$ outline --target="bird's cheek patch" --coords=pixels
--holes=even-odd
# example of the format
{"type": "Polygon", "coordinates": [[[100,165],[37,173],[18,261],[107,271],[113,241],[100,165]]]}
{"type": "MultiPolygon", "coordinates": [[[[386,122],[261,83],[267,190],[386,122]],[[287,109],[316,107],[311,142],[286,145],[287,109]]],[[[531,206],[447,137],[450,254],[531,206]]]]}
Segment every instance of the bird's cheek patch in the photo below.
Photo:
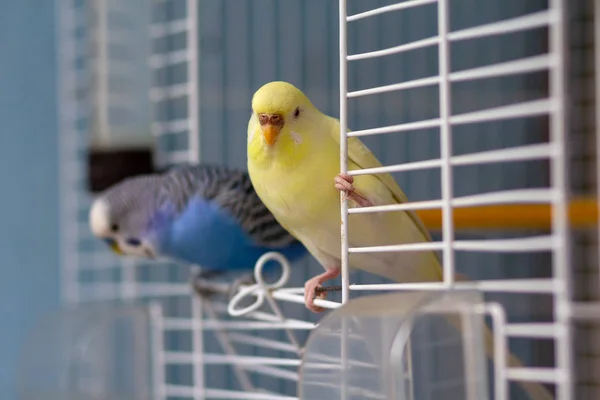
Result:
{"type": "Polygon", "coordinates": [[[295,144],[301,144],[302,142],[302,136],[299,134],[293,131],[291,131],[290,134],[295,144]]]}

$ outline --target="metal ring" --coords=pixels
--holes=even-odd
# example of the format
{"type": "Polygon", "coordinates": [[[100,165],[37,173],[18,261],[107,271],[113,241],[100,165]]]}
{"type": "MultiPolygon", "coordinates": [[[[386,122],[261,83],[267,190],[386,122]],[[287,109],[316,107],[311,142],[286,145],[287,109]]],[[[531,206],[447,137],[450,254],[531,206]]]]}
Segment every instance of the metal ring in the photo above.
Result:
{"type": "Polygon", "coordinates": [[[256,262],[254,272],[254,276],[257,283],[242,289],[230,299],[227,309],[230,316],[237,317],[242,316],[251,312],[255,311],[263,305],[266,295],[270,295],[267,291],[277,289],[285,285],[289,279],[291,271],[289,261],[281,254],[277,252],[269,252],[262,255],[256,262]],[[263,268],[266,263],[272,260],[277,261],[281,266],[281,277],[275,282],[268,285],[263,276],[263,268]],[[245,308],[237,309],[236,307],[242,299],[249,295],[254,296],[257,300],[245,308]]]}
{"type": "Polygon", "coordinates": [[[257,284],[251,286],[243,288],[230,300],[227,309],[229,315],[236,317],[242,316],[248,313],[255,311],[262,306],[264,302],[265,294],[263,290],[257,290],[260,286],[257,284]],[[237,304],[244,298],[249,295],[256,297],[256,301],[248,306],[240,309],[236,309],[237,304]]]}
{"type": "Polygon", "coordinates": [[[285,285],[289,279],[290,273],[290,268],[289,261],[281,253],[275,252],[269,252],[264,254],[257,260],[254,271],[255,281],[256,279],[257,284],[264,288],[272,289],[276,289],[281,287],[285,285]],[[280,264],[282,269],[280,278],[275,282],[271,284],[267,284],[262,275],[264,265],[271,260],[277,261],[280,264]]]}

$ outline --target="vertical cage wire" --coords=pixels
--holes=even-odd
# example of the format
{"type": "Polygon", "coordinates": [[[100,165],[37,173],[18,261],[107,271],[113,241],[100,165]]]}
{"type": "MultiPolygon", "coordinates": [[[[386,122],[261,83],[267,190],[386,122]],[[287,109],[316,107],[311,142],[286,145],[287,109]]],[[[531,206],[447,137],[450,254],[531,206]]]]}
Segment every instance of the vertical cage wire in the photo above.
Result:
{"type": "Polygon", "coordinates": [[[111,71],[109,63],[108,48],[110,44],[108,24],[109,0],[93,0],[88,3],[92,11],[92,15],[95,15],[95,35],[89,35],[93,38],[92,47],[96,49],[91,51],[97,55],[94,63],[94,67],[91,72],[93,76],[92,79],[96,96],[92,109],[94,111],[94,130],[97,135],[104,138],[111,135],[111,128],[109,120],[109,75],[111,71]]]}
{"type": "Polygon", "coordinates": [[[443,281],[448,287],[452,287],[454,280],[454,253],[453,242],[454,238],[452,201],[453,195],[453,177],[451,161],[452,153],[452,126],[450,122],[450,117],[452,108],[449,77],[450,69],[450,44],[448,39],[449,23],[449,5],[447,0],[438,0],[437,18],[438,22],[438,59],[440,80],[439,85],[439,112],[441,121],[440,138],[441,164],[442,212],[442,239],[444,244],[443,253],[443,281]]]}
{"type": "MultiPolygon", "coordinates": [[[[569,57],[567,66],[569,87],[569,167],[570,186],[573,196],[582,197],[593,197],[598,195],[598,126],[597,122],[598,102],[598,29],[598,2],[588,2],[579,0],[567,3],[569,57]]],[[[572,307],[574,320],[572,332],[574,347],[573,378],[575,389],[574,398],[595,398],[599,396],[597,369],[599,362],[596,346],[600,332],[598,305],[600,294],[598,259],[598,232],[590,230],[578,230],[573,232],[571,255],[572,259],[572,294],[574,303],[572,307]]]]}
{"type": "MultiPolygon", "coordinates": [[[[339,102],[340,118],[340,172],[346,174],[348,171],[348,153],[347,132],[348,128],[347,89],[347,13],[347,5],[345,0],[339,0],[339,62],[340,98],[339,102]]],[[[342,299],[342,303],[347,302],[349,297],[348,244],[348,201],[342,193],[340,194],[341,202],[341,259],[342,299]]]]}
{"type": "Polygon", "coordinates": [[[198,102],[199,79],[198,58],[200,54],[198,40],[198,23],[197,19],[198,11],[198,7],[197,0],[187,0],[187,40],[189,44],[188,74],[189,96],[188,102],[189,116],[189,131],[188,135],[189,141],[189,162],[195,163],[199,162],[200,151],[199,114],[200,106],[198,102]]]}
{"type": "MultiPolygon", "coordinates": [[[[347,4],[345,0],[339,0],[339,87],[340,134],[340,172],[344,174],[348,174],[348,142],[347,131],[348,117],[347,80],[348,78],[346,61],[347,55],[347,4]]],[[[348,200],[342,191],[340,192],[341,232],[340,236],[341,240],[341,272],[342,294],[341,303],[346,303],[349,299],[349,256],[348,249],[349,245],[348,240],[348,200]]],[[[347,381],[348,359],[348,324],[344,318],[342,325],[340,352],[341,367],[343,372],[342,377],[343,381],[341,383],[342,387],[341,396],[344,399],[348,397],[348,389],[350,382],[347,381]]]]}
{"type": "Polygon", "coordinates": [[[573,383],[572,379],[573,361],[570,317],[571,315],[571,295],[570,256],[569,252],[570,242],[568,216],[567,212],[568,208],[569,192],[566,155],[566,135],[567,125],[566,115],[565,70],[566,57],[565,48],[565,9],[563,0],[551,0],[550,5],[550,11],[554,13],[554,23],[550,28],[550,50],[554,53],[555,63],[551,70],[550,93],[553,103],[554,109],[551,115],[550,130],[550,143],[555,145],[556,151],[551,163],[551,182],[554,187],[555,192],[552,204],[552,230],[556,238],[553,249],[553,274],[558,283],[555,289],[555,316],[559,329],[555,346],[557,372],[559,376],[557,384],[557,398],[564,400],[573,399],[573,383]]]}
{"type": "MultiPolygon", "coordinates": [[[[600,69],[600,1],[595,0],[594,3],[594,13],[592,21],[592,25],[594,26],[594,65],[596,73],[595,76],[595,129],[596,151],[596,195],[600,202],[600,78],[597,73],[600,69]]],[[[597,241],[597,264],[600,264],[600,223],[598,224],[597,241]]],[[[598,266],[598,284],[597,286],[600,294],[600,266],[598,266]]]]}
{"type": "Polygon", "coordinates": [[[71,36],[76,26],[75,22],[78,11],[74,5],[66,1],[56,1],[57,40],[58,68],[57,86],[58,97],[57,101],[59,132],[59,152],[60,168],[59,183],[61,196],[59,213],[60,227],[60,241],[61,245],[60,256],[62,278],[61,291],[63,303],[67,304],[77,302],[79,295],[77,284],[77,271],[79,260],[77,248],[77,240],[79,229],[76,213],[78,205],[76,190],[77,173],[79,165],[76,156],[79,142],[77,124],[80,113],[76,96],[79,72],[76,68],[78,55],[76,43],[71,36]]]}

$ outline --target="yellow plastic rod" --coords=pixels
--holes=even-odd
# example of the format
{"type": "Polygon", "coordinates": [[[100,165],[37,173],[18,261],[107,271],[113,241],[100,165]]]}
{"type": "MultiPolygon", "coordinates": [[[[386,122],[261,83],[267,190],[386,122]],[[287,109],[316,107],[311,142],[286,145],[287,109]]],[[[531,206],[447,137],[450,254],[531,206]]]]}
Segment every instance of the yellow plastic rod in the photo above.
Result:
{"type": "MultiPolygon", "coordinates": [[[[547,230],[551,229],[552,216],[551,218],[552,204],[504,204],[498,205],[453,208],[453,214],[455,230],[547,230]]],[[[596,227],[598,222],[598,200],[594,198],[580,198],[570,200],[568,211],[571,227],[579,229],[587,229],[596,227]]],[[[415,211],[429,230],[440,230],[442,226],[442,209],[432,209],[430,210],[421,210],[415,211]]]]}

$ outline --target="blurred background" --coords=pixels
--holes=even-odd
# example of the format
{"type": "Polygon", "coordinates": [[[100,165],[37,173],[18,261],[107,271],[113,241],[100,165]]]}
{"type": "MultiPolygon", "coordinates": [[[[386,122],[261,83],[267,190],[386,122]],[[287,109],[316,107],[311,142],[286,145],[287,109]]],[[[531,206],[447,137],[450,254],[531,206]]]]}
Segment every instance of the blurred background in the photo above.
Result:
{"type": "Polygon", "coordinates": [[[60,306],[59,232],[59,137],[57,121],[57,67],[55,7],[52,1],[41,3],[26,1],[2,3],[0,19],[0,118],[2,125],[0,136],[0,178],[5,186],[0,204],[0,213],[5,225],[0,231],[0,391],[5,399],[16,399],[15,384],[15,366],[22,340],[38,318],[60,306]]]}
{"type": "MultiPolygon", "coordinates": [[[[188,291],[189,266],[118,258],[90,234],[86,217],[95,192],[125,177],[186,162],[210,162],[246,168],[246,132],[252,93],[269,80],[285,80],[299,87],[324,113],[339,117],[338,2],[333,0],[56,0],[43,2],[20,1],[4,4],[0,16],[0,109],[3,131],[0,135],[0,163],[4,186],[0,208],[7,224],[0,231],[0,318],[0,392],[16,399],[15,368],[24,336],[39,318],[63,304],[157,301],[167,320],[192,321],[199,313],[188,291]]],[[[575,195],[595,194],[594,87],[595,80],[592,1],[577,0],[568,2],[570,121],[569,131],[571,192],[575,195]]],[[[164,381],[169,399],[193,398],[198,382],[209,382],[212,388],[238,390],[262,388],[286,396],[296,395],[296,382],[283,372],[279,379],[244,368],[242,372],[222,363],[203,367],[194,357],[184,360],[167,356],[226,352],[214,330],[204,332],[192,323],[164,329],[164,381]]],[[[452,87],[452,114],[460,114],[547,99],[550,95],[548,69],[456,83],[452,87]]],[[[437,4],[427,4],[354,22],[348,28],[348,54],[364,53],[426,39],[437,34],[437,4]]],[[[438,86],[427,86],[350,100],[348,127],[358,130],[438,118],[438,86]]],[[[450,71],[459,71],[548,54],[548,25],[541,24],[533,28],[452,43],[450,71]]],[[[456,126],[453,130],[453,155],[549,142],[549,114],[542,114],[456,126]]],[[[454,195],[458,197],[507,190],[550,187],[550,160],[539,160],[454,167],[454,195]]],[[[433,45],[393,55],[350,63],[347,88],[352,91],[437,75],[439,54],[433,45]]],[[[457,252],[456,268],[477,280],[552,278],[551,251],[518,253],[457,252]]],[[[450,31],[456,31],[547,11],[548,0],[454,0],[450,2],[450,31]]],[[[440,158],[438,127],[363,138],[385,165],[440,158]]],[[[598,299],[596,233],[585,231],[572,235],[575,300],[588,301],[598,299]]],[[[526,289],[521,293],[488,292],[485,299],[503,303],[510,322],[553,322],[554,295],[526,289]]],[[[600,364],[586,345],[598,338],[595,324],[578,326],[578,389],[582,399],[598,394],[598,368],[600,364]]],[[[441,198],[440,169],[417,170],[394,174],[412,201],[441,198]]],[[[532,367],[551,367],[555,356],[552,339],[511,338],[510,347],[532,367]]],[[[516,232],[458,232],[458,239],[515,238],[549,233],[538,231],[516,232]]],[[[289,286],[300,286],[322,268],[310,259],[295,267],[289,286]]],[[[289,358],[285,351],[265,349],[235,342],[237,354],[289,358]]],[[[397,2],[389,0],[348,0],[348,15],[397,2]]],[[[296,304],[282,304],[286,317],[313,322],[319,319],[296,304]]],[[[249,331],[245,334],[282,341],[286,336],[281,330],[249,331]]],[[[351,282],[378,283],[380,279],[357,272],[351,282]]],[[[447,382],[421,398],[433,398],[452,384],[447,382]]],[[[230,319],[218,303],[215,311],[222,320],[230,319]]],[[[309,330],[299,330],[298,337],[303,342],[309,330]]],[[[511,398],[522,398],[517,388],[511,398]]]]}

